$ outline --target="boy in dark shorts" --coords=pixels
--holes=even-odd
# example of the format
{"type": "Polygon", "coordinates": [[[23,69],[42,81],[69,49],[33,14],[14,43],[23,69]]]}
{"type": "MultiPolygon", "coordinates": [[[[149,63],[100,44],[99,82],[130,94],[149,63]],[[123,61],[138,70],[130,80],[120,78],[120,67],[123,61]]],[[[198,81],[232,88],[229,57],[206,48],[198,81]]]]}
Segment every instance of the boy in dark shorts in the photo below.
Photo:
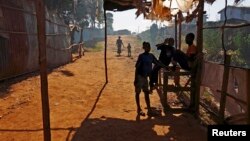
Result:
{"type": "Polygon", "coordinates": [[[145,116],[145,112],[144,114],[140,106],[140,101],[139,96],[141,92],[142,89],[145,95],[145,100],[147,107],[148,111],[147,115],[150,116],[156,116],[160,114],[155,112],[151,109],[150,104],[150,100],[149,95],[150,93],[148,87],[148,78],[151,74],[152,70],[152,63],[160,65],[155,56],[151,53],[149,53],[151,48],[149,43],[147,42],[143,42],[143,48],[145,51],[144,53],[140,54],[136,63],[135,78],[134,82],[135,90],[136,95],[135,96],[137,108],[137,111],[138,115],[145,116]]]}

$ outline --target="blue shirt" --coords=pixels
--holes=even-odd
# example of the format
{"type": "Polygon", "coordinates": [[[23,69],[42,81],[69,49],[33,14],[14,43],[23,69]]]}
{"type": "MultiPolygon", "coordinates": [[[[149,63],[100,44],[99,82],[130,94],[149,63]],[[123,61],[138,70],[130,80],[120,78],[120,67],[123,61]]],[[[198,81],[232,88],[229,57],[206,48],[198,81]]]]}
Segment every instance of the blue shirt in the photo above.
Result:
{"type": "Polygon", "coordinates": [[[157,60],[155,56],[151,53],[143,52],[145,53],[140,54],[136,63],[136,74],[139,75],[146,77],[150,75],[152,71],[152,63],[156,64],[157,62],[157,60]]]}

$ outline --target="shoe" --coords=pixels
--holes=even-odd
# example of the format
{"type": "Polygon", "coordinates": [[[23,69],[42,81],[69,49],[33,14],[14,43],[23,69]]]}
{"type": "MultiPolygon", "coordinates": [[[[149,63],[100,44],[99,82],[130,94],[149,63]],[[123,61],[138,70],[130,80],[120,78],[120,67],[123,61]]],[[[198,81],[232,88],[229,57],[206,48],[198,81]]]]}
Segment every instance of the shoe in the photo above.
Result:
{"type": "Polygon", "coordinates": [[[157,111],[152,110],[148,111],[147,115],[150,117],[154,117],[159,116],[162,114],[158,111],[157,111]]]}
{"type": "Polygon", "coordinates": [[[137,114],[140,116],[145,116],[145,114],[142,110],[138,110],[140,111],[137,111],[137,114]]]}
{"type": "Polygon", "coordinates": [[[149,92],[149,94],[153,94],[154,87],[150,87],[149,92]]]}

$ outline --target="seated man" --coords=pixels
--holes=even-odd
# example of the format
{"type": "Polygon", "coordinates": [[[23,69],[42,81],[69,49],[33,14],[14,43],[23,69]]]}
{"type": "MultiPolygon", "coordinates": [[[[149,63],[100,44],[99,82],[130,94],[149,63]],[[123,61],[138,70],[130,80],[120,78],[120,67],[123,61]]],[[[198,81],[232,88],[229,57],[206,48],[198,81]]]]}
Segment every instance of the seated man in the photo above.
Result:
{"type": "MultiPolygon", "coordinates": [[[[174,54],[175,50],[174,46],[173,48],[174,43],[174,39],[172,38],[166,38],[164,42],[165,43],[159,44],[156,45],[156,46],[158,50],[161,50],[159,58],[159,61],[166,66],[169,66],[170,63],[174,54]]],[[[162,67],[159,65],[155,65],[152,71],[150,78],[150,87],[151,89],[150,88],[151,92],[153,88],[157,83],[158,77],[158,72],[162,67]]]]}
{"type": "Polygon", "coordinates": [[[185,40],[187,45],[188,45],[188,48],[186,54],[179,50],[176,50],[174,55],[173,58],[173,64],[179,63],[179,65],[180,65],[182,69],[190,71],[193,65],[194,60],[195,61],[197,54],[197,50],[196,46],[193,44],[194,38],[195,40],[195,35],[192,33],[188,33],[186,36],[185,40]]]}

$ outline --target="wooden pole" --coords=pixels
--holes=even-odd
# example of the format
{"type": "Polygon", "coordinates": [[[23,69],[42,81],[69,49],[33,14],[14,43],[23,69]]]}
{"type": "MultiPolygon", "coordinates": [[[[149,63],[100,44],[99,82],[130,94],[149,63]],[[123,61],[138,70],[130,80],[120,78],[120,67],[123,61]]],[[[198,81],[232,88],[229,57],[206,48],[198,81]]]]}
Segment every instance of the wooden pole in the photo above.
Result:
{"type": "Polygon", "coordinates": [[[81,28],[80,35],[79,48],[79,57],[82,58],[80,57],[84,54],[82,53],[83,51],[83,46],[82,42],[83,42],[82,36],[83,32],[83,28],[81,28]]]}
{"type": "Polygon", "coordinates": [[[178,43],[177,40],[177,26],[178,24],[177,19],[177,15],[175,15],[175,42],[176,50],[178,48],[177,43],[178,43]]]}
{"type": "Polygon", "coordinates": [[[250,84],[250,70],[248,70],[247,73],[247,82],[246,82],[248,87],[247,88],[247,123],[249,126],[250,122],[250,86],[249,88],[250,84]]]}
{"type": "Polygon", "coordinates": [[[225,58],[224,70],[223,75],[223,80],[221,92],[220,104],[220,108],[219,112],[220,120],[221,123],[224,123],[225,110],[226,102],[226,96],[227,96],[226,94],[228,85],[229,73],[230,60],[231,58],[230,56],[226,55],[225,58]]]}
{"type": "Polygon", "coordinates": [[[37,0],[36,3],[37,26],[38,38],[39,56],[40,73],[41,89],[42,110],[43,122],[44,140],[45,141],[51,141],[50,122],[50,113],[49,104],[48,89],[47,70],[46,48],[46,38],[45,33],[46,35],[45,16],[45,10],[44,1],[42,0],[37,0]]]}
{"type": "Polygon", "coordinates": [[[108,83],[108,77],[107,62],[107,22],[106,15],[106,11],[104,8],[104,13],[105,27],[105,47],[104,56],[105,70],[106,83],[108,83]]]}
{"type": "MultiPolygon", "coordinates": [[[[178,40],[178,49],[181,50],[181,39],[182,27],[182,23],[180,21],[179,26],[179,30],[178,37],[179,35],[178,40]]],[[[177,45],[176,44],[176,46],[177,46],[177,45]]]]}
{"type": "Polygon", "coordinates": [[[165,115],[168,110],[168,106],[169,108],[168,103],[168,99],[167,95],[168,91],[168,76],[166,72],[165,70],[163,73],[163,93],[162,97],[163,95],[162,99],[162,103],[164,110],[165,115]]]}
{"type": "MultiPolygon", "coordinates": [[[[221,94],[220,103],[219,118],[220,116],[220,123],[224,123],[225,112],[226,100],[226,93],[228,84],[229,68],[230,62],[230,58],[227,54],[227,51],[225,47],[224,39],[225,33],[224,35],[225,31],[223,26],[222,28],[222,35],[221,33],[222,46],[224,53],[224,67],[223,78],[221,94]]],[[[227,0],[225,0],[225,10],[224,14],[225,18],[223,25],[224,26],[226,25],[227,19],[227,0]]]]}
{"type": "MultiPolygon", "coordinates": [[[[198,54],[202,54],[203,46],[203,22],[204,0],[200,0],[199,3],[198,19],[197,22],[197,46],[198,54]]],[[[195,115],[198,116],[199,114],[199,108],[200,94],[201,78],[202,67],[202,63],[198,63],[197,72],[195,77],[196,81],[195,86],[196,91],[195,92],[195,101],[194,105],[195,115]]],[[[203,60],[202,57],[201,60],[203,60]]]]}
{"type": "Polygon", "coordinates": [[[159,75],[158,79],[158,83],[161,87],[162,83],[162,70],[161,68],[158,72],[158,77],[159,75]]]}
{"type": "Polygon", "coordinates": [[[80,43],[84,42],[83,41],[83,34],[82,36],[83,32],[83,28],[81,28],[80,35],[80,43]]]}

